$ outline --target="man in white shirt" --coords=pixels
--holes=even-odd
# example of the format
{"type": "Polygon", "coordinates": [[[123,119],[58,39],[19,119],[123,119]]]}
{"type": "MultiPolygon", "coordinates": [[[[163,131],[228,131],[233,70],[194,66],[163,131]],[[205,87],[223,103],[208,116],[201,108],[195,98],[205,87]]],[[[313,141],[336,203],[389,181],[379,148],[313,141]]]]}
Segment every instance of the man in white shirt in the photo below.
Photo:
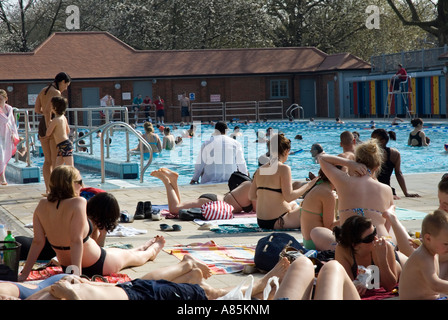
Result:
{"type": "Polygon", "coordinates": [[[244,158],[242,147],[240,143],[236,140],[226,136],[227,125],[223,122],[217,122],[215,126],[215,133],[209,140],[204,142],[201,147],[201,150],[197,158],[195,166],[195,172],[190,183],[190,184],[199,183],[199,178],[201,178],[201,183],[216,183],[227,182],[233,172],[234,172],[238,169],[242,173],[248,174],[246,162],[244,158]]]}

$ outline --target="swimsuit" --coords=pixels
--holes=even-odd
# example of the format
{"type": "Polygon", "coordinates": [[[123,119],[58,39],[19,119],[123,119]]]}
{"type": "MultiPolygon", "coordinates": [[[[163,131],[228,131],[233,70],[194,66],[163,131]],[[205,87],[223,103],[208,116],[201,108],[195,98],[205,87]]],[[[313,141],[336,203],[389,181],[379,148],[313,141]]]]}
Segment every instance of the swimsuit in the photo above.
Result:
{"type": "Polygon", "coordinates": [[[57,156],[66,157],[72,156],[73,154],[73,150],[74,150],[72,142],[68,139],[58,144],[57,146],[59,150],[57,156]]]}
{"type": "MultiPolygon", "coordinates": [[[[285,216],[288,212],[288,211],[282,214],[277,218],[269,220],[265,220],[257,218],[257,222],[260,227],[266,229],[274,229],[275,224],[278,220],[279,221],[280,227],[283,228],[284,223],[283,216],[285,216]]],[[[266,187],[257,187],[257,190],[261,189],[262,190],[267,190],[275,192],[282,193],[282,192],[281,188],[277,189],[266,187]]]]}
{"type": "MultiPolygon", "coordinates": [[[[308,239],[310,240],[303,239],[303,244],[306,249],[311,250],[316,250],[316,247],[313,241],[314,240],[308,239]]],[[[300,213],[301,215],[302,211],[315,215],[317,215],[321,217],[323,217],[323,213],[317,213],[313,212],[303,209],[303,207],[300,207],[300,213]]]]}
{"type": "Polygon", "coordinates": [[[266,187],[257,187],[257,190],[261,189],[262,190],[267,190],[275,192],[282,193],[282,192],[281,188],[277,189],[266,187]]]}
{"type": "MultiPolygon", "coordinates": [[[[94,275],[102,275],[103,271],[103,268],[106,256],[106,250],[100,247],[101,251],[100,256],[98,260],[92,265],[88,267],[82,268],[82,274],[91,277],[94,275]]],[[[87,219],[89,226],[89,231],[87,235],[83,240],[84,244],[90,237],[93,231],[93,226],[92,222],[88,219],[87,219]]],[[[59,250],[66,251],[71,249],[70,246],[57,246],[50,244],[53,249],[59,250]]],[[[61,266],[65,273],[67,266],[64,266],[61,265],[61,266]]],[[[60,203],[59,199],[56,208],[58,209],[60,203]]]]}
{"type": "Polygon", "coordinates": [[[422,131],[418,131],[414,136],[412,133],[410,133],[409,138],[412,146],[422,146],[423,144],[422,139],[419,134],[422,131]],[[418,143],[415,145],[412,144],[412,140],[416,139],[418,143]]]}
{"type": "Polygon", "coordinates": [[[353,209],[349,209],[339,210],[339,213],[344,212],[350,212],[350,211],[356,214],[364,217],[365,215],[365,210],[370,211],[381,214],[382,216],[382,212],[377,210],[364,208],[351,208],[353,209]]]}
{"type": "Polygon", "coordinates": [[[197,284],[181,283],[176,283],[164,280],[153,280],[135,279],[131,281],[117,284],[116,286],[122,288],[128,296],[129,300],[208,300],[204,290],[197,284]]]}
{"type": "Polygon", "coordinates": [[[316,213],[303,209],[303,207],[300,207],[300,212],[304,211],[311,214],[321,216],[319,217],[323,217],[323,213],[316,213]]]}
{"type": "MultiPolygon", "coordinates": [[[[54,275],[36,284],[36,288],[30,288],[25,286],[18,282],[12,282],[6,281],[7,283],[11,283],[17,286],[17,287],[19,291],[19,299],[23,300],[27,298],[33,294],[47,287],[52,285],[64,277],[68,275],[63,273],[61,274],[54,275]]],[[[1,280],[0,283],[2,282],[1,280]]]]}
{"type": "Polygon", "coordinates": [[[236,199],[230,190],[229,192],[225,194],[224,198],[229,194],[230,194],[237,204],[241,207],[244,212],[248,213],[253,211],[253,206],[251,202],[248,206],[243,207],[236,199]]]}
{"type": "MultiPolygon", "coordinates": [[[[390,179],[395,167],[395,164],[391,161],[390,156],[391,156],[390,149],[391,148],[387,147],[385,149],[387,155],[386,160],[383,164],[379,173],[377,176],[378,181],[382,183],[386,184],[390,186],[390,179]]],[[[393,192],[393,195],[396,195],[395,189],[391,187],[393,192]]]]}
{"type": "Polygon", "coordinates": [[[218,201],[218,198],[216,194],[201,194],[203,195],[199,196],[199,199],[207,199],[211,201],[218,201]]]}
{"type": "Polygon", "coordinates": [[[257,218],[257,222],[260,228],[267,229],[274,229],[275,224],[278,220],[281,228],[283,228],[284,223],[283,216],[285,216],[288,212],[288,211],[284,213],[277,218],[269,220],[265,220],[257,218]]]}

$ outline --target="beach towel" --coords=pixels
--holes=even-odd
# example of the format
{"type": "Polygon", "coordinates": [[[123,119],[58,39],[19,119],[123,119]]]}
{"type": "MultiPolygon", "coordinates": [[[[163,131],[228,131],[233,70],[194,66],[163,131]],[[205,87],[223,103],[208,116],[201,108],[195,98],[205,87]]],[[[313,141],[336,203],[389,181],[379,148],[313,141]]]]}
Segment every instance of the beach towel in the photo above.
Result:
{"type": "Polygon", "coordinates": [[[164,251],[175,256],[180,260],[182,260],[185,254],[189,254],[196,259],[206,264],[211,270],[213,274],[225,274],[241,272],[246,265],[254,266],[255,245],[251,246],[241,245],[225,245],[223,246],[217,245],[213,240],[206,243],[195,243],[184,246],[177,246],[168,248],[164,248],[164,251]]]}
{"type": "MultiPolygon", "coordinates": [[[[32,281],[43,280],[55,275],[63,273],[62,267],[58,266],[50,266],[45,268],[37,270],[32,270],[28,276],[26,281],[32,281]]],[[[102,276],[110,283],[121,283],[131,281],[131,278],[126,274],[117,273],[113,273],[107,276],[102,276]]],[[[94,281],[101,282],[101,278],[95,278],[97,279],[94,281]]]]}
{"type": "Polygon", "coordinates": [[[423,219],[427,214],[428,213],[413,210],[404,208],[396,207],[395,209],[395,213],[399,220],[416,220],[423,219]]]}
{"type": "Polygon", "coordinates": [[[108,237],[129,237],[147,233],[147,230],[138,229],[131,227],[126,227],[122,225],[119,224],[114,230],[110,231],[105,235],[108,237]]]}

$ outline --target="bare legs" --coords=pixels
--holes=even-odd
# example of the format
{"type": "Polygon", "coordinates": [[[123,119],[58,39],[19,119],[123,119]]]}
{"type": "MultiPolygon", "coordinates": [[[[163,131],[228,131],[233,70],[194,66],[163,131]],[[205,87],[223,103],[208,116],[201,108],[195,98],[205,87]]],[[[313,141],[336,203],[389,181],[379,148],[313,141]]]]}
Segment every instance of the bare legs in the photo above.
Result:
{"type": "Polygon", "coordinates": [[[107,275],[112,273],[116,273],[125,268],[135,266],[140,266],[146,263],[147,261],[154,260],[158,254],[163,248],[165,243],[165,238],[161,236],[157,236],[147,242],[143,245],[137,248],[133,249],[129,249],[110,248],[106,249],[107,253],[106,258],[103,269],[103,274],[107,275]]]}
{"type": "MultiPolygon", "coordinates": [[[[314,293],[314,300],[359,300],[360,298],[355,286],[340,263],[334,260],[325,264],[319,272],[314,293]]],[[[275,296],[275,300],[284,298],[292,300],[307,300],[311,298],[314,279],[314,267],[310,259],[303,256],[295,260],[289,268],[275,296]]]]}
{"type": "Polygon", "coordinates": [[[49,186],[50,176],[52,171],[55,166],[57,154],[56,145],[54,139],[39,137],[41,143],[42,149],[44,156],[44,161],[42,169],[43,176],[46,187],[46,192],[48,195],[50,188],[49,190],[49,186]]]}
{"type": "Polygon", "coordinates": [[[208,199],[197,199],[193,201],[183,203],[182,204],[177,181],[178,179],[178,173],[175,172],[166,168],[161,168],[152,172],[151,171],[151,176],[155,177],[159,179],[164,183],[166,190],[167,197],[169,210],[172,213],[178,213],[180,209],[186,209],[191,208],[200,207],[204,204],[211,201],[208,199]]]}

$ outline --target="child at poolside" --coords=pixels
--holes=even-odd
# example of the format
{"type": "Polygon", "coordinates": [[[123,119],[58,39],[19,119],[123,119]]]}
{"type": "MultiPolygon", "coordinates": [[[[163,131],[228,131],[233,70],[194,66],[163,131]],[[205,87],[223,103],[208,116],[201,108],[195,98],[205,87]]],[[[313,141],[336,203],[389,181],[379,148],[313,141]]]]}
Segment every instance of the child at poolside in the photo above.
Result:
{"type": "Polygon", "coordinates": [[[66,99],[60,96],[56,96],[51,99],[52,111],[56,116],[51,120],[46,133],[47,138],[53,137],[58,148],[58,152],[55,166],[63,165],[63,164],[67,165],[74,166],[73,153],[73,145],[69,138],[70,128],[69,129],[67,118],[65,117],[65,113],[68,104],[66,99]]]}
{"type": "Polygon", "coordinates": [[[401,274],[399,288],[400,299],[407,300],[436,300],[448,296],[448,281],[440,277],[439,266],[439,255],[443,255],[447,253],[446,243],[448,243],[448,213],[442,210],[437,210],[424,217],[422,224],[422,245],[414,251],[404,266],[401,274]]]}

